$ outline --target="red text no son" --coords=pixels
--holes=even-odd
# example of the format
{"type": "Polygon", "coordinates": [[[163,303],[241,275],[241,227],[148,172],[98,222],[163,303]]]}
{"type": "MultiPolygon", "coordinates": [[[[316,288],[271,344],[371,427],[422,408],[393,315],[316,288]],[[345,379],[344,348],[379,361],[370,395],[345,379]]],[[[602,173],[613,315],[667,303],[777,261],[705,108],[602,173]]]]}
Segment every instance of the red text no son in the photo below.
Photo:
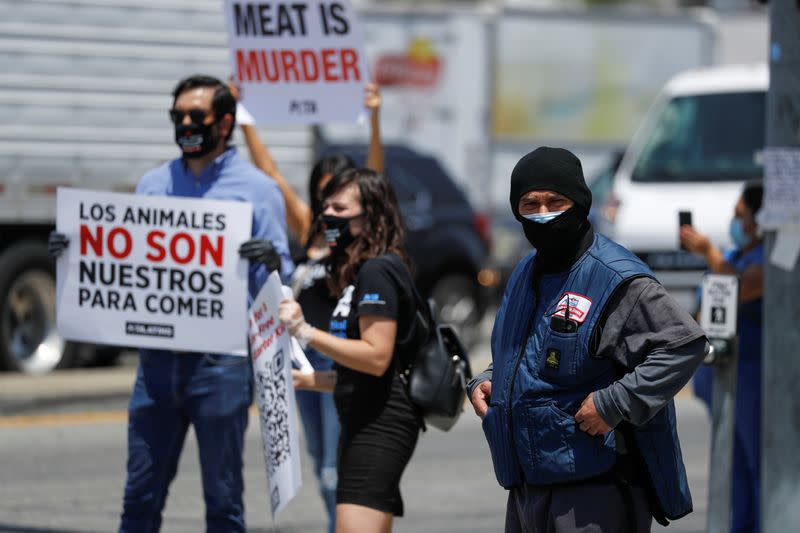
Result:
{"type": "MultiPolygon", "coordinates": [[[[168,259],[180,265],[195,264],[223,267],[224,235],[209,236],[204,234],[195,235],[185,232],[178,232],[168,236],[164,230],[151,230],[146,235],[145,241],[147,248],[146,259],[155,263],[161,263],[168,259]]],[[[90,252],[100,259],[106,254],[119,260],[128,258],[132,252],[134,243],[131,234],[125,227],[117,226],[106,229],[103,225],[92,228],[83,223],[80,227],[80,255],[85,256],[90,252]]]]}

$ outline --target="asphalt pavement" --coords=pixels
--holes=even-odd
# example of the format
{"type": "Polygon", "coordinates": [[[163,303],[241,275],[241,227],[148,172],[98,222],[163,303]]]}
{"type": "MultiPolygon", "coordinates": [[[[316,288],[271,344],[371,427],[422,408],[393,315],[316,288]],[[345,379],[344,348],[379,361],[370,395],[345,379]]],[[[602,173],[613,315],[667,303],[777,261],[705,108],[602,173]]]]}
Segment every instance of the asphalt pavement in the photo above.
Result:
{"type": "Polygon", "coordinates": [[[94,411],[118,407],[119,403],[126,401],[130,394],[136,373],[135,358],[126,357],[118,366],[102,368],[88,368],[59,370],[41,375],[27,375],[19,373],[0,373],[0,417],[58,412],[86,410],[94,411]]]}
{"type": "MultiPolygon", "coordinates": [[[[125,475],[126,425],[125,398],[91,402],[56,413],[51,407],[30,411],[26,414],[0,417],[0,457],[4,458],[0,478],[0,533],[102,533],[117,529],[125,475]]],[[[395,521],[395,533],[482,533],[502,531],[506,492],[497,485],[479,419],[468,410],[449,433],[431,429],[422,435],[401,486],[407,515],[395,521]]],[[[276,521],[271,517],[259,425],[252,415],[245,448],[245,503],[250,533],[322,533],[325,528],[325,517],[308,457],[302,454],[303,487],[276,521]]],[[[679,429],[696,511],[663,530],[672,533],[700,533],[705,525],[708,455],[708,418],[701,405],[688,395],[677,402],[679,429]]],[[[203,503],[196,442],[192,434],[187,437],[177,476],[171,486],[164,517],[164,533],[195,533],[203,530],[203,503]]],[[[87,382],[100,380],[95,372],[87,382]]],[[[663,529],[653,525],[654,533],[663,529]]]]}
{"type": "MultiPolygon", "coordinates": [[[[118,366],[95,369],[63,370],[36,376],[0,372],[0,457],[4,458],[0,487],[0,533],[82,533],[110,531],[116,528],[124,479],[126,406],[135,377],[137,357],[129,352],[118,366]]],[[[506,493],[496,484],[480,423],[468,407],[458,424],[448,434],[432,429],[422,436],[402,483],[408,516],[396,521],[395,532],[416,532],[471,533],[502,531],[506,493]]],[[[302,458],[304,485],[276,524],[269,514],[258,423],[251,423],[248,430],[245,469],[249,531],[258,532],[324,531],[325,517],[307,457],[302,458]]],[[[676,401],[685,461],[695,502],[695,512],[664,530],[674,533],[699,533],[705,526],[708,473],[708,416],[700,404],[685,390],[676,401]]],[[[201,486],[195,441],[190,437],[183,452],[178,476],[172,486],[164,520],[164,532],[194,532],[203,530],[201,486]]],[[[480,372],[489,361],[488,343],[491,316],[481,326],[481,341],[470,357],[474,372],[480,372]]]]}

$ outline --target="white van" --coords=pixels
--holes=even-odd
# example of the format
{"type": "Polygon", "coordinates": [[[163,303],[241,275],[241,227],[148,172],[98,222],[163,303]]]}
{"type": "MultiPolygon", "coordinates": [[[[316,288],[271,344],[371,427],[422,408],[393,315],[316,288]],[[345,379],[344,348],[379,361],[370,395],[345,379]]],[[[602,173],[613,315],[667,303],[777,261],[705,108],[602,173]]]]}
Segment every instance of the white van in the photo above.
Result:
{"type": "Polygon", "coordinates": [[[696,271],[706,269],[703,260],[680,250],[678,236],[679,211],[690,211],[693,225],[719,246],[730,246],[728,230],[735,203],[746,180],[761,178],[763,174],[762,155],[765,144],[765,116],[768,70],[766,65],[719,67],[687,71],[676,76],[668,82],[651,108],[628,148],[615,175],[612,193],[607,196],[598,229],[643,258],[656,271],[668,271],[660,276],[665,285],[689,286],[697,281],[696,271]],[[676,273],[694,271],[694,276],[682,276],[676,273]]]}

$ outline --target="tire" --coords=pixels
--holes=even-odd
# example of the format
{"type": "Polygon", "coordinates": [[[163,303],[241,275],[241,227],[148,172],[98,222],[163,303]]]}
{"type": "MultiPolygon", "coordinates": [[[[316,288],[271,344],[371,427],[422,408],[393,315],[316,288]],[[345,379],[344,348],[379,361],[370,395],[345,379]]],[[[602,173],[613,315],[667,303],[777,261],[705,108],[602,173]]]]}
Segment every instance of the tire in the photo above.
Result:
{"type": "Polygon", "coordinates": [[[31,373],[47,372],[67,362],[64,356],[67,344],[56,330],[56,290],[53,260],[48,256],[46,244],[30,241],[12,245],[0,255],[0,365],[1,369],[31,373]]]}
{"type": "Polygon", "coordinates": [[[479,325],[482,315],[482,309],[478,289],[475,282],[466,274],[455,273],[446,275],[434,283],[430,292],[430,296],[436,303],[437,318],[441,323],[450,324],[455,328],[464,346],[469,348],[475,345],[480,336],[479,325]]]}

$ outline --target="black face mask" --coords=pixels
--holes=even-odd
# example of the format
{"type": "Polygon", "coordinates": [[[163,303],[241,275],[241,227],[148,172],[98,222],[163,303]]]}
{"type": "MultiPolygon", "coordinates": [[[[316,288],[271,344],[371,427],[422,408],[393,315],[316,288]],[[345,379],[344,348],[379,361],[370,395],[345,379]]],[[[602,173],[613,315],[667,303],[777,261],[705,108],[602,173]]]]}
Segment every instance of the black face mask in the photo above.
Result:
{"type": "Polygon", "coordinates": [[[198,124],[192,123],[188,125],[180,124],[175,125],[175,140],[177,144],[181,149],[184,157],[189,158],[199,158],[208,154],[217,146],[219,138],[214,132],[214,127],[215,123],[209,124],[198,124]]]}
{"type": "Polygon", "coordinates": [[[563,258],[574,259],[575,251],[580,245],[582,238],[590,226],[582,211],[572,207],[554,219],[544,224],[537,223],[520,217],[525,236],[544,261],[558,261],[563,258]]]}
{"type": "Polygon", "coordinates": [[[355,239],[350,230],[350,221],[361,215],[347,218],[330,215],[322,215],[321,220],[325,238],[331,252],[331,257],[341,254],[355,239]]]}

